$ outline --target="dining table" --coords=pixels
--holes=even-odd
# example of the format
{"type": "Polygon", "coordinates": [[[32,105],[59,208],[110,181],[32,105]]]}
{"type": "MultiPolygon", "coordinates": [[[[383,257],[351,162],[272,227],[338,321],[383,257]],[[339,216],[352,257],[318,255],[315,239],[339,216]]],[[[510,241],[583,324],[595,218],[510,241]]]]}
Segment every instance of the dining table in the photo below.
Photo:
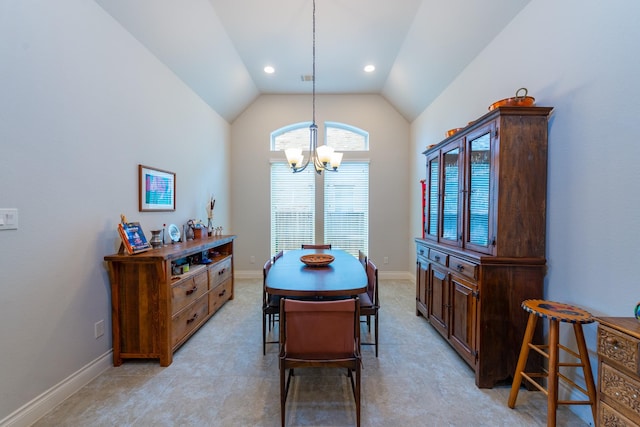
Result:
{"type": "Polygon", "coordinates": [[[366,291],[367,287],[367,277],[366,272],[358,258],[343,250],[337,249],[302,249],[284,251],[283,255],[276,260],[268,272],[266,279],[266,290],[269,294],[288,297],[315,298],[328,298],[335,297],[356,296],[366,291]],[[307,266],[301,259],[302,255],[327,254],[335,257],[328,265],[318,266],[307,266]]]}

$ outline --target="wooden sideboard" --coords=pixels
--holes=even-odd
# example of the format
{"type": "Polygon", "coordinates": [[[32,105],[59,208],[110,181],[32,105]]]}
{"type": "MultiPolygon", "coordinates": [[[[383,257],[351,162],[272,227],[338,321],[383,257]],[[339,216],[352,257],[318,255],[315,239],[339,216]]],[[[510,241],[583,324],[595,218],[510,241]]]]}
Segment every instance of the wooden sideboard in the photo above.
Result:
{"type": "Polygon", "coordinates": [[[597,425],[601,427],[631,427],[640,425],[640,322],[634,318],[612,317],[602,317],[597,319],[599,323],[597,339],[598,359],[598,396],[597,425]]]}
{"type": "MultiPolygon", "coordinates": [[[[461,130],[425,151],[426,165],[423,206],[423,238],[415,238],[417,253],[416,284],[416,314],[424,316],[474,370],[478,387],[489,388],[500,382],[509,380],[514,374],[528,316],[521,306],[523,299],[542,299],[546,262],[545,253],[547,150],[548,118],[552,107],[500,107],[484,115],[461,130]]],[[[528,371],[540,371],[541,359],[533,356],[526,366],[528,371]]],[[[539,326],[534,340],[541,343],[542,331],[539,326]]]]}
{"type": "Polygon", "coordinates": [[[159,359],[161,366],[169,366],[172,362],[173,353],[227,301],[233,298],[234,289],[233,274],[233,243],[235,235],[209,237],[172,244],[135,255],[119,254],[105,256],[111,284],[113,356],[114,367],[121,365],[124,359],[159,359]],[[203,263],[202,259],[209,259],[210,263],[203,263]]]}

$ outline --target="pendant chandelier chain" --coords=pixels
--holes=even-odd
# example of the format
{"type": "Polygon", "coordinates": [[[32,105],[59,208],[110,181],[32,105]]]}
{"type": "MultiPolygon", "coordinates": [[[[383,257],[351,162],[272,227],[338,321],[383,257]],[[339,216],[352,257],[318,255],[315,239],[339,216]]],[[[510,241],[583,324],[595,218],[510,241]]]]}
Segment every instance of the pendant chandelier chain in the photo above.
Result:
{"type": "Polygon", "coordinates": [[[313,0],[313,9],[312,16],[313,14],[312,25],[313,40],[312,49],[312,123],[315,124],[315,105],[316,83],[316,5],[315,0],[313,0]]]}
{"type": "Polygon", "coordinates": [[[294,174],[305,170],[309,163],[312,163],[317,174],[321,174],[324,171],[329,171],[336,172],[342,160],[342,153],[336,153],[333,148],[326,144],[319,147],[317,141],[318,129],[316,123],[316,21],[316,1],[312,0],[312,33],[313,37],[312,50],[312,123],[309,128],[310,132],[309,147],[309,156],[305,162],[301,149],[292,147],[285,150],[285,154],[290,167],[294,174]]]}

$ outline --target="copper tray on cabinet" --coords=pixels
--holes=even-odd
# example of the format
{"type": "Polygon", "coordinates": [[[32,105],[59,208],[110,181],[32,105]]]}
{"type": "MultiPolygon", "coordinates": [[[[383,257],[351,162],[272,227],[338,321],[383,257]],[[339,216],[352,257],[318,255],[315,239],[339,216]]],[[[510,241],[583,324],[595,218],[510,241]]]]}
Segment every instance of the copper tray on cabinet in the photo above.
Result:
{"type": "Polygon", "coordinates": [[[517,107],[530,107],[535,105],[535,98],[527,95],[528,92],[526,88],[521,88],[516,91],[515,97],[503,99],[492,104],[488,108],[489,112],[496,108],[504,106],[517,107]],[[518,95],[523,91],[525,92],[522,95],[518,95]]]}

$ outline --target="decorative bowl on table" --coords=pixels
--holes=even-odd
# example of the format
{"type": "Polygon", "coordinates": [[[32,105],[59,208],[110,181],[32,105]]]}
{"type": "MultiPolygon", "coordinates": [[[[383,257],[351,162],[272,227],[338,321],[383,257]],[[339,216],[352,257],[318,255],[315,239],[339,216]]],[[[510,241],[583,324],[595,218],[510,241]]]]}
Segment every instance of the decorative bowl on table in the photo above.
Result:
{"type": "Polygon", "coordinates": [[[327,254],[307,254],[309,255],[304,255],[300,257],[300,261],[304,263],[307,267],[323,267],[328,265],[335,260],[334,256],[327,254]]]}

